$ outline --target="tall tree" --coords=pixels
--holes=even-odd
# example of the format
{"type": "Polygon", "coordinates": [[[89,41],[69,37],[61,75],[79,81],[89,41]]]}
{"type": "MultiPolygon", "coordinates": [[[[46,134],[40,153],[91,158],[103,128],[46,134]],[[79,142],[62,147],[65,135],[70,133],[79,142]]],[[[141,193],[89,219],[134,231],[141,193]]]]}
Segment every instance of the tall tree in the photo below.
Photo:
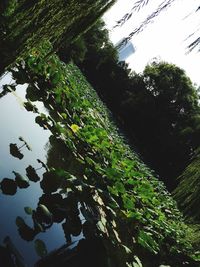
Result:
{"type": "Polygon", "coordinates": [[[127,91],[127,98],[121,105],[122,115],[128,127],[129,132],[134,133],[143,154],[148,161],[159,174],[166,179],[166,183],[171,190],[176,184],[174,178],[177,177],[188,163],[191,156],[195,149],[199,146],[200,126],[200,111],[198,103],[198,95],[196,90],[183,70],[174,65],[163,62],[155,62],[146,67],[143,74],[133,76],[131,89],[127,91]]]}
{"type": "MultiPolygon", "coordinates": [[[[127,65],[123,62],[118,62],[117,51],[109,41],[107,31],[104,27],[104,23],[100,21],[81,37],[80,44],[84,43],[83,47],[85,52],[83,59],[77,54],[75,58],[78,64],[94,87],[110,108],[121,126],[125,131],[131,143],[134,145],[144,158],[156,171],[162,177],[170,190],[174,188],[177,183],[175,179],[187,165],[194,151],[199,146],[199,140],[200,112],[198,104],[198,95],[196,89],[183,70],[174,65],[163,62],[154,62],[146,67],[143,74],[130,73],[127,65]]],[[[65,56],[65,49],[62,49],[62,56],[65,56]]]]}

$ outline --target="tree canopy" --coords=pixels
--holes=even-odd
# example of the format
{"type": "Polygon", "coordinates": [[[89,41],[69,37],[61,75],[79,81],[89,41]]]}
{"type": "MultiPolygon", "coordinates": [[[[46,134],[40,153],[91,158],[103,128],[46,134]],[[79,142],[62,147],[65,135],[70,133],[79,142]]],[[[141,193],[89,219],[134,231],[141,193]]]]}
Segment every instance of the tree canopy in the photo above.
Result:
{"type": "Polygon", "coordinates": [[[191,80],[187,77],[184,71],[175,65],[163,62],[154,62],[146,67],[142,75],[136,75],[131,78],[132,82],[132,86],[131,90],[127,90],[127,99],[123,101],[121,106],[124,119],[126,124],[130,125],[130,129],[135,135],[139,145],[142,149],[144,156],[161,176],[165,178],[165,182],[170,188],[176,185],[174,179],[186,166],[195,149],[199,144],[198,138],[200,133],[199,131],[200,123],[199,117],[200,113],[198,102],[199,98],[196,89],[192,84],[191,80]]]}

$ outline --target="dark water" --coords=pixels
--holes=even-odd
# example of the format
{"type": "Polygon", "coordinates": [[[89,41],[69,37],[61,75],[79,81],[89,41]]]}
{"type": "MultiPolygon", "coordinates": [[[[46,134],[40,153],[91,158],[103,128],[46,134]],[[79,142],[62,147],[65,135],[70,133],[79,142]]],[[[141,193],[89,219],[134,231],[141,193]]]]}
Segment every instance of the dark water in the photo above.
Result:
{"type": "MultiPolygon", "coordinates": [[[[0,140],[0,182],[5,178],[15,179],[14,171],[26,177],[26,168],[30,165],[36,169],[41,168],[37,170],[38,176],[42,177],[43,173],[46,171],[36,159],[40,159],[44,164],[48,164],[48,152],[51,146],[49,140],[49,139],[52,134],[49,130],[45,130],[36,123],[35,122],[35,118],[39,115],[36,113],[28,111],[24,108],[23,103],[26,99],[26,89],[28,85],[24,84],[25,85],[17,85],[15,92],[9,92],[0,98],[0,127],[1,131],[0,140]],[[32,148],[29,151],[25,145],[19,151],[24,155],[21,159],[10,154],[10,144],[16,144],[18,148],[25,143],[18,138],[23,136],[23,140],[32,148]]],[[[28,226],[32,227],[33,223],[32,217],[24,212],[24,207],[30,207],[36,210],[39,199],[43,193],[39,182],[30,182],[30,186],[27,188],[17,188],[17,193],[13,195],[4,194],[0,191],[0,245],[5,246],[3,242],[8,235],[15,247],[24,258],[24,266],[33,266],[39,258],[34,248],[34,240],[27,241],[20,237],[15,221],[17,216],[21,216],[28,226]]],[[[37,234],[36,239],[40,239],[45,242],[48,252],[58,248],[65,243],[65,239],[61,225],[58,223],[54,223],[51,227],[44,232],[37,234]]],[[[11,74],[7,73],[0,79],[0,93],[1,93],[5,84],[13,84],[15,81],[11,79],[11,74]]],[[[37,101],[33,104],[37,106],[40,113],[49,114],[42,102],[37,101]]],[[[6,266],[4,263],[0,262],[0,266],[6,266]]],[[[56,156],[57,151],[54,151],[56,156]]]]}

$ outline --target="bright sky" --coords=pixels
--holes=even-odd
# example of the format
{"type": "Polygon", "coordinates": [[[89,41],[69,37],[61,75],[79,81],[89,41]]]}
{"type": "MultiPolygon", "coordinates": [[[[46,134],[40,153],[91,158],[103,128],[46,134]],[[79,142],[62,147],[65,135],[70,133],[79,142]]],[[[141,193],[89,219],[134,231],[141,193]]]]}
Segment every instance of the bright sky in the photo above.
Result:
{"type": "MultiPolygon", "coordinates": [[[[196,50],[186,55],[187,49],[187,45],[196,39],[194,38],[200,36],[200,11],[195,12],[200,5],[200,0],[175,0],[169,8],[162,12],[159,16],[154,19],[154,23],[149,24],[143,31],[132,38],[132,42],[137,51],[134,54],[128,58],[129,67],[138,72],[142,72],[146,64],[156,57],[168,62],[173,63],[185,70],[187,75],[191,78],[191,80],[199,86],[200,84],[200,52],[196,50]],[[197,31],[191,38],[186,40],[187,37],[195,31],[197,31]]],[[[164,0],[149,0],[149,3],[138,12],[135,12],[131,19],[125,23],[122,27],[112,28],[120,18],[130,10],[136,0],[118,0],[116,4],[104,15],[104,19],[110,32],[110,37],[113,43],[115,43],[124,37],[125,37],[133,30],[140,25],[141,22],[145,20],[147,16],[151,14],[164,0]]]]}

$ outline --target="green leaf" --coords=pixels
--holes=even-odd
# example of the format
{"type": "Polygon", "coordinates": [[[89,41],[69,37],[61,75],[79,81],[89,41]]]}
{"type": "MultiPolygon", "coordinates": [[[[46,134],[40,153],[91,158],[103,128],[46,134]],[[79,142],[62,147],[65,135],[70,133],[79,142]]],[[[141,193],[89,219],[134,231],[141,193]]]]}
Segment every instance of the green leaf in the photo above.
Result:
{"type": "Polygon", "coordinates": [[[47,217],[51,218],[52,216],[51,212],[50,212],[46,206],[42,204],[39,204],[38,208],[40,211],[40,213],[47,217]]]}
{"type": "Polygon", "coordinates": [[[134,206],[135,207],[134,203],[135,205],[135,201],[134,198],[129,196],[126,194],[122,196],[123,201],[124,205],[125,208],[131,210],[133,210],[134,206]]]}
{"type": "Polygon", "coordinates": [[[73,132],[76,133],[80,128],[78,125],[74,124],[73,123],[70,127],[73,132]]]}
{"type": "Polygon", "coordinates": [[[24,211],[27,213],[25,214],[32,215],[33,211],[32,208],[28,207],[24,207],[24,211]]]}
{"type": "Polygon", "coordinates": [[[119,193],[125,193],[126,191],[124,186],[121,182],[117,182],[115,185],[116,188],[119,193]]]}
{"type": "Polygon", "coordinates": [[[30,185],[29,183],[29,179],[27,177],[23,176],[20,174],[14,171],[13,172],[15,175],[15,180],[19,188],[26,188],[30,185]]]}
{"type": "Polygon", "coordinates": [[[47,255],[47,251],[45,243],[41,240],[40,239],[36,239],[34,243],[35,250],[38,256],[43,257],[47,255]]]}
{"type": "Polygon", "coordinates": [[[55,85],[57,85],[58,81],[59,83],[61,79],[61,74],[58,72],[54,72],[54,73],[51,78],[52,83],[55,85]]]}
{"type": "Polygon", "coordinates": [[[138,243],[142,245],[144,247],[156,254],[157,254],[159,250],[159,246],[156,241],[152,238],[152,234],[148,232],[146,232],[142,230],[139,233],[138,239],[138,243]]]}
{"type": "Polygon", "coordinates": [[[127,246],[123,245],[122,246],[127,254],[131,254],[132,252],[127,246]]]}
{"type": "Polygon", "coordinates": [[[140,260],[137,256],[134,256],[135,262],[133,262],[133,267],[143,267],[143,266],[140,260]]]}
{"type": "Polygon", "coordinates": [[[61,113],[61,116],[64,118],[62,119],[67,119],[67,114],[65,113],[61,113]]]}
{"type": "Polygon", "coordinates": [[[97,224],[98,229],[102,232],[105,233],[107,232],[105,227],[103,223],[102,223],[100,220],[97,224]]]}

